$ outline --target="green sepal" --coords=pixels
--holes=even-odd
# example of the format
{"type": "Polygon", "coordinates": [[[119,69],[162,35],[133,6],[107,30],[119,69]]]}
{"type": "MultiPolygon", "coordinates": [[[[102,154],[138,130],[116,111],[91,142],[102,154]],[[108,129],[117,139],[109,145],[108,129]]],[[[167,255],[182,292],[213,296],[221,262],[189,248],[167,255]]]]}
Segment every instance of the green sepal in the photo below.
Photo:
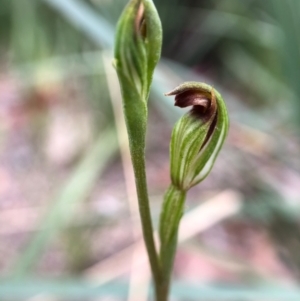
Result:
{"type": "Polygon", "coordinates": [[[199,152],[197,156],[191,164],[195,165],[193,177],[192,181],[191,186],[193,186],[204,180],[211,170],[218,155],[223,145],[228,132],[229,124],[229,120],[227,110],[223,99],[219,93],[215,90],[216,97],[218,106],[218,111],[217,122],[213,133],[210,139],[204,148],[201,152],[199,152]]]}
{"type": "Polygon", "coordinates": [[[181,189],[185,190],[190,187],[191,179],[191,169],[195,169],[191,164],[199,153],[200,148],[204,141],[208,130],[210,125],[212,121],[204,123],[200,121],[195,118],[188,112],[183,116],[180,119],[175,125],[172,134],[170,146],[170,159],[171,167],[170,165],[172,183],[181,189]]]}

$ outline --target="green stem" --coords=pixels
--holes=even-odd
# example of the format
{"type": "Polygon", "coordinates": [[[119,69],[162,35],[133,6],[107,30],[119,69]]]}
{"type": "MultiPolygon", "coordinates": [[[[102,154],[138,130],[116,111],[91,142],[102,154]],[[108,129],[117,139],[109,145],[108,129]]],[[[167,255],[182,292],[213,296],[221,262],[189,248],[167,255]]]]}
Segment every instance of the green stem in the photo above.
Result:
{"type": "Polygon", "coordinates": [[[180,220],[184,212],[184,207],[186,195],[186,191],[182,190],[171,184],[165,194],[161,213],[160,218],[160,222],[159,231],[161,244],[160,255],[160,260],[162,268],[163,277],[162,290],[162,300],[167,300],[168,295],[169,293],[171,276],[173,267],[177,244],[178,232],[180,220]]]}
{"type": "Polygon", "coordinates": [[[152,274],[154,279],[155,289],[156,301],[166,301],[167,299],[161,299],[162,291],[162,275],[157,252],[155,246],[153,234],[153,229],[150,210],[147,187],[145,167],[145,160],[144,149],[140,147],[135,147],[131,144],[131,148],[132,160],[134,170],[137,194],[138,198],[139,208],[144,239],[150,263],[152,274]]]}
{"type": "MultiPolygon", "coordinates": [[[[162,277],[160,264],[157,251],[156,251],[153,234],[153,229],[148,196],[146,175],[145,160],[145,139],[147,127],[147,101],[134,89],[128,85],[122,85],[122,93],[124,101],[123,106],[129,141],[132,164],[134,169],[135,179],[137,193],[144,240],[150,263],[150,265],[154,281],[156,296],[156,301],[165,301],[160,296],[162,277]]],[[[122,80],[126,82],[122,76],[122,80]]]]}

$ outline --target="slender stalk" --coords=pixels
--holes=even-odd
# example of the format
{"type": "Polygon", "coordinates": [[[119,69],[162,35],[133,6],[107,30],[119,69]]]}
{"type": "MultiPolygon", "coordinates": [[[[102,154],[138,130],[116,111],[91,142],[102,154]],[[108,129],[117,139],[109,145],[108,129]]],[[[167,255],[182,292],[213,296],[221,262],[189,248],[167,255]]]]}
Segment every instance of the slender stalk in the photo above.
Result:
{"type": "Polygon", "coordinates": [[[155,288],[156,301],[165,301],[168,299],[161,299],[162,285],[162,277],[160,265],[157,252],[155,246],[153,234],[153,227],[151,217],[148,195],[145,167],[145,153],[144,148],[140,147],[136,147],[131,144],[132,161],[134,170],[136,186],[137,194],[138,198],[139,208],[144,239],[149,259],[151,269],[153,276],[155,288]]]}
{"type": "Polygon", "coordinates": [[[160,298],[161,285],[162,281],[161,270],[158,255],[155,246],[153,234],[153,230],[148,195],[145,162],[145,140],[147,125],[147,108],[145,100],[137,93],[135,89],[131,89],[126,86],[123,86],[122,93],[124,99],[128,100],[123,106],[129,140],[130,152],[134,171],[137,195],[144,239],[150,263],[150,265],[154,281],[156,297],[156,301],[167,301],[160,298]]]}
{"type": "Polygon", "coordinates": [[[161,294],[162,300],[167,300],[168,295],[170,287],[171,275],[177,246],[177,242],[179,226],[181,218],[184,212],[184,207],[186,195],[185,191],[178,188],[172,184],[171,184],[165,194],[160,217],[160,222],[159,231],[161,244],[160,253],[160,260],[162,269],[163,281],[161,285],[161,294]]]}

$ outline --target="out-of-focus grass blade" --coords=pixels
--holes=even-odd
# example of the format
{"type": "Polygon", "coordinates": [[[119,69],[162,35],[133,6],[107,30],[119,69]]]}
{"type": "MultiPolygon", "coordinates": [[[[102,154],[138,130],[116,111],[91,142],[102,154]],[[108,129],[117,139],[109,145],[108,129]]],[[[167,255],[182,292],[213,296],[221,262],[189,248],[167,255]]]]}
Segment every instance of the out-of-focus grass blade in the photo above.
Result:
{"type": "Polygon", "coordinates": [[[73,25],[81,30],[98,45],[101,47],[110,48],[113,46],[114,36],[114,29],[110,23],[106,20],[96,13],[86,4],[81,1],[75,0],[42,0],[63,14],[73,25]]]}
{"type": "Polygon", "coordinates": [[[275,13],[283,32],[282,33],[280,47],[281,52],[283,61],[283,67],[287,75],[287,77],[291,87],[295,93],[297,97],[293,98],[294,102],[293,102],[295,117],[297,120],[298,126],[300,126],[300,87],[299,83],[300,73],[300,38],[299,34],[300,22],[300,1],[296,0],[287,0],[283,1],[279,0],[274,0],[272,1],[265,1],[270,5],[270,10],[274,9],[275,13]]]}
{"type": "Polygon", "coordinates": [[[116,24],[121,13],[128,2],[128,0],[114,0],[112,1],[94,1],[94,3],[97,7],[97,9],[102,16],[107,20],[109,20],[112,24],[116,24]]]}
{"type": "MultiPolygon", "coordinates": [[[[127,294],[129,285],[125,282],[115,282],[99,286],[79,280],[53,280],[27,279],[29,280],[19,281],[4,280],[0,281],[0,296],[1,300],[22,300],[39,296],[46,296],[58,298],[62,298],[65,300],[87,300],[88,298],[105,297],[121,298],[121,301],[127,294]]],[[[300,299],[300,290],[296,289],[270,286],[257,286],[249,288],[234,286],[193,285],[181,282],[175,282],[172,288],[171,295],[180,300],[211,301],[215,300],[226,301],[238,300],[253,301],[261,300],[280,301],[295,301],[300,299]]]]}
{"type": "MultiPolygon", "coordinates": [[[[204,10],[203,13],[209,13],[211,19],[201,25],[201,26],[194,29],[200,33],[205,34],[211,36],[217,36],[221,39],[228,38],[233,38],[242,41],[248,41],[254,44],[274,49],[278,45],[276,40],[278,32],[278,27],[270,23],[265,22],[258,19],[254,19],[240,13],[232,13],[224,12],[216,10],[208,11],[204,10]]],[[[201,40],[200,46],[203,42],[201,40]]]]}
{"type": "Polygon", "coordinates": [[[226,48],[222,55],[223,55],[223,61],[225,65],[229,70],[231,72],[235,73],[239,80],[243,82],[249,86],[249,88],[254,89],[260,93],[262,97],[266,98],[266,103],[268,102],[268,98],[271,96],[277,101],[281,98],[279,94],[285,94],[283,98],[292,97],[293,92],[289,90],[287,86],[282,82],[276,78],[253,56],[243,48],[239,46],[235,46],[226,48]],[[240,68],[241,65],[244,68],[240,68]],[[275,98],[277,95],[277,99],[275,98]]]}
{"type": "Polygon", "coordinates": [[[45,300],[51,299],[62,298],[65,300],[87,300],[87,298],[104,297],[112,296],[113,297],[123,297],[127,295],[128,287],[128,283],[111,283],[99,286],[76,279],[43,280],[39,279],[28,278],[23,280],[0,280],[0,300],[24,300],[36,297],[40,295],[44,297],[45,295],[45,300]]]}
{"type": "MultiPolygon", "coordinates": [[[[187,31],[189,34],[185,39],[184,43],[180,49],[180,50],[176,52],[176,57],[182,61],[183,56],[185,58],[185,62],[189,61],[196,56],[198,60],[210,51],[216,44],[225,33],[240,25],[240,18],[228,18],[228,14],[223,13],[216,10],[206,11],[204,21],[201,15],[202,10],[198,10],[199,14],[196,14],[197,10],[193,12],[193,18],[189,17],[189,23],[187,27],[187,31]],[[202,32],[207,31],[208,35],[205,34],[200,36],[197,28],[201,27],[202,32]],[[210,35],[209,33],[212,27],[218,34],[210,35]]],[[[250,1],[242,2],[242,5],[237,5],[241,7],[240,8],[238,13],[243,14],[241,13],[246,12],[253,1],[251,0],[250,1]]]]}
{"type": "Polygon", "coordinates": [[[76,54],[64,56],[59,56],[46,59],[32,63],[26,63],[15,67],[12,72],[12,76],[19,78],[23,87],[28,88],[36,85],[53,83],[54,82],[60,82],[70,78],[70,76],[76,74],[76,77],[80,77],[105,74],[105,73],[100,63],[103,55],[102,51],[96,51],[94,52],[85,52],[81,54],[76,54]]]}
{"type": "Polygon", "coordinates": [[[37,15],[36,6],[36,1],[34,0],[27,2],[15,0],[10,1],[11,7],[12,22],[11,39],[11,48],[14,49],[14,55],[20,58],[25,59],[32,59],[35,53],[35,49],[36,45],[35,43],[36,37],[36,13],[37,15]]]}
{"type": "Polygon", "coordinates": [[[230,47],[224,50],[222,54],[223,64],[234,77],[248,89],[253,90],[253,95],[261,98],[262,104],[259,106],[260,110],[260,114],[268,114],[267,118],[272,120],[271,116],[274,115],[274,111],[276,109],[277,118],[276,119],[281,122],[290,118],[292,109],[289,101],[296,97],[295,92],[289,88],[286,84],[278,79],[253,56],[243,48],[238,46],[230,47]],[[270,112],[270,106],[274,109],[270,112]],[[239,67],[243,65],[243,69],[239,67]],[[265,110],[263,110],[263,106],[265,106],[265,110]]]}
{"type": "Polygon", "coordinates": [[[72,215],[72,209],[76,207],[71,205],[84,201],[90,192],[100,174],[103,172],[109,161],[115,154],[118,148],[118,146],[114,129],[110,129],[102,133],[76,168],[63,188],[54,201],[52,206],[46,216],[41,222],[40,231],[33,237],[31,242],[21,255],[16,264],[13,274],[16,278],[26,275],[34,266],[37,262],[41,253],[48,242],[68,221],[72,215]]]}

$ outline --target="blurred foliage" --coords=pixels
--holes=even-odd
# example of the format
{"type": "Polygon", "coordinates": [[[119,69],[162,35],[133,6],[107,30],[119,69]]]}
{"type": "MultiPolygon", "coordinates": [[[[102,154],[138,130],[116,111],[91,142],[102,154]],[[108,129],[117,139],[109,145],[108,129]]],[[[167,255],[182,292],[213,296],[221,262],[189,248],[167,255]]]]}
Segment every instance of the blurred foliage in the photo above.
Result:
{"type": "MultiPolygon", "coordinates": [[[[162,98],[162,94],[184,80],[196,80],[208,82],[219,88],[228,104],[231,120],[231,128],[229,138],[212,178],[216,181],[213,187],[209,181],[202,187],[204,191],[229,188],[239,191],[245,197],[244,206],[240,214],[226,222],[242,231],[244,225],[266,231],[279,256],[298,282],[300,268],[299,251],[300,163],[299,157],[300,95],[300,42],[299,38],[300,2],[296,0],[247,0],[243,1],[235,0],[164,0],[155,2],[162,20],[164,36],[162,61],[157,71],[153,88],[150,116],[154,121],[158,114],[164,121],[160,121],[168,130],[182,112],[174,108],[170,100],[162,98]]],[[[55,190],[62,191],[57,197],[47,194],[48,215],[41,219],[40,231],[34,231],[19,250],[15,265],[14,276],[28,277],[53,237],[70,227],[62,234],[67,249],[70,253],[68,274],[79,273],[90,262],[99,258],[87,259],[92,250],[86,248],[88,254],[77,252],[73,245],[77,243],[88,244],[85,231],[76,231],[65,221],[72,220],[72,212],[69,208],[69,202],[85,203],[94,188],[104,179],[105,171],[112,169],[111,160],[117,150],[114,131],[106,130],[115,125],[101,55],[112,49],[114,26],[127,0],[0,0],[0,49],[1,81],[4,77],[18,79],[21,107],[29,112],[31,129],[42,132],[36,137],[34,159],[48,160],[40,154],[49,116],[55,102],[71,107],[87,108],[91,121],[91,141],[82,143],[73,159],[59,167],[51,166],[54,174],[59,171],[71,179],[62,184],[58,175],[55,190]],[[105,135],[106,142],[100,143],[105,135]]],[[[211,296],[228,296],[226,300],[248,300],[275,299],[272,289],[265,288],[265,295],[253,294],[227,295],[212,287],[211,296]]],[[[0,283],[0,295],[2,299],[15,289],[13,280],[0,283]]],[[[2,154],[11,133],[6,128],[2,117],[0,133],[2,154]]],[[[279,300],[292,300],[294,295],[283,291],[275,296],[279,300]]],[[[1,90],[0,109],[11,100],[1,90]]],[[[184,297],[199,299],[199,290],[187,289],[191,294],[184,297]]],[[[91,229],[103,227],[90,221],[84,227],[91,229]]],[[[123,296],[128,292],[125,285],[115,290],[123,296]]],[[[90,287],[83,286],[83,296],[90,296],[90,287]]],[[[150,128],[148,141],[158,139],[150,128]]],[[[239,283],[248,283],[237,271],[239,283]]],[[[114,289],[102,287],[104,293],[114,289]]],[[[48,282],[52,288],[60,284],[48,282]]],[[[183,296],[177,289],[173,295],[183,296]]],[[[77,285],[64,288],[71,291],[77,285]]],[[[72,300],[72,293],[64,295],[72,300]]],[[[260,283],[260,278],[249,283],[260,283]]],[[[34,283],[28,279],[30,288],[34,283]]]]}

